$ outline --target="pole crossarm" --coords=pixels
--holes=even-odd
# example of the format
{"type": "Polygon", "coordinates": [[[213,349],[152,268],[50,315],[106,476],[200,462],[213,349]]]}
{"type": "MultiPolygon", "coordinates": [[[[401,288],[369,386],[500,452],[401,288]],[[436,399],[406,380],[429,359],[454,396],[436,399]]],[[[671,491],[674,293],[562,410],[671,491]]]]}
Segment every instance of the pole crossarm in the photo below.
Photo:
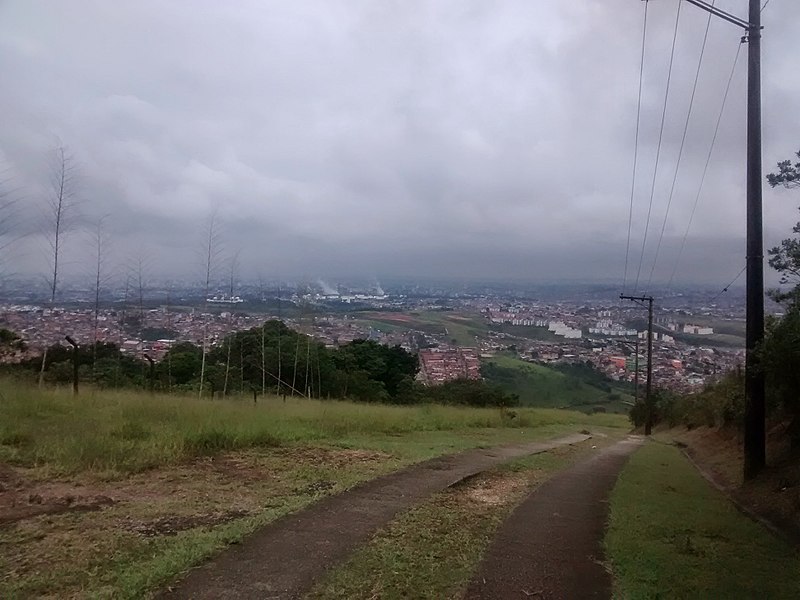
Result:
{"type": "Polygon", "coordinates": [[[652,302],[654,297],[650,296],[631,296],[620,294],[620,299],[629,300],[637,302],[652,302]]]}
{"type": "Polygon", "coordinates": [[[735,16],[714,6],[703,0],[685,0],[688,2],[712,14],[749,31],[757,26],[735,16]]]}

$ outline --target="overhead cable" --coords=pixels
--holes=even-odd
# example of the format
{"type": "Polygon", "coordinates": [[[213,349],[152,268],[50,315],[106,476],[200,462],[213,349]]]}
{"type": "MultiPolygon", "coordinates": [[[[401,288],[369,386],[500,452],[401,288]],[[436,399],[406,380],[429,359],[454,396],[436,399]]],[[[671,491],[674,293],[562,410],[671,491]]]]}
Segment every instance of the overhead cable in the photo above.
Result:
{"type": "Polygon", "coordinates": [[[746,270],[747,266],[745,265],[732,281],[727,285],[716,295],[712,299],[709,303],[710,304],[714,303],[723,294],[728,291],[731,286],[737,281],[746,270]]]}
{"type": "MultiPolygon", "coordinates": [[[[657,263],[674,195],[682,161],[685,144],[693,110],[696,94],[709,34],[713,14],[709,13],[708,16],[692,89],[690,99],[689,106],[685,122],[673,177],[662,224],[647,284],[645,288],[645,293],[650,287],[657,263]]],[[[712,0],[711,6],[713,7],[716,0],[712,0]]]]}
{"type": "Polygon", "coordinates": [[[634,200],[639,148],[639,138],[641,118],[643,80],[643,74],[646,50],[647,28],[647,22],[649,1],[644,1],[644,10],[642,34],[642,41],[640,65],[637,106],[636,127],[631,185],[630,202],[629,208],[626,250],[622,291],[624,294],[626,288],[628,272],[634,200]]]}
{"type": "Polygon", "coordinates": [[[670,288],[673,282],[680,262],[700,199],[704,189],[704,185],[720,128],[732,82],[735,74],[741,52],[742,43],[739,43],[731,69],[716,122],[715,128],[709,149],[706,158],[700,182],[689,218],[667,287],[670,288]]]}
{"type": "Polygon", "coordinates": [[[647,240],[657,179],[659,162],[661,153],[668,100],[673,68],[678,29],[680,18],[682,4],[682,0],[679,0],[675,23],[667,77],[667,81],[661,119],[659,138],[651,187],[648,210],[639,263],[637,271],[636,282],[634,286],[634,292],[638,289],[639,280],[643,263],[647,240]]]}

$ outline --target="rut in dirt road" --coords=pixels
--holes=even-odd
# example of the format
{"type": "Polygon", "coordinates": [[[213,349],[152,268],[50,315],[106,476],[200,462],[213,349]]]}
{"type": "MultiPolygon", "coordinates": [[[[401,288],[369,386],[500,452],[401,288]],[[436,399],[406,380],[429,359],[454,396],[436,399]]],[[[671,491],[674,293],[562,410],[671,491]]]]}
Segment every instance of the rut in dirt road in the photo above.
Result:
{"type": "Polygon", "coordinates": [[[640,438],[632,437],[600,451],[592,457],[558,474],[540,486],[518,507],[499,529],[465,595],[465,600],[564,599],[610,598],[612,593],[611,575],[604,565],[603,541],[608,515],[608,497],[629,456],[643,443],[640,438]]]}
{"type": "Polygon", "coordinates": [[[400,512],[465,478],[512,459],[543,452],[589,439],[589,435],[575,434],[549,441],[505,446],[492,449],[477,449],[433,459],[371,481],[341,494],[329,497],[293,515],[280,519],[254,534],[240,545],[231,547],[216,558],[189,573],[185,578],[160,596],[165,599],[182,598],[203,599],[297,599],[308,591],[326,570],[345,559],[357,546],[367,541],[376,530],[387,523],[400,512]]]}

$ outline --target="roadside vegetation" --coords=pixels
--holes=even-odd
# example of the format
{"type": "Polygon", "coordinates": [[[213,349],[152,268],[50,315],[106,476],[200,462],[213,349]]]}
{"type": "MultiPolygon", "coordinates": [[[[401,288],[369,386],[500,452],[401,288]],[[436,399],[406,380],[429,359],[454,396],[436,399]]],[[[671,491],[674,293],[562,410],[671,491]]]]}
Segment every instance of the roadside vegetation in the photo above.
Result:
{"type": "Polygon", "coordinates": [[[729,500],[707,483],[676,447],[651,441],[633,455],[619,478],[611,497],[610,524],[606,539],[607,554],[615,579],[615,598],[800,598],[800,554],[785,542],[773,536],[762,526],[740,513],[729,500]]]}

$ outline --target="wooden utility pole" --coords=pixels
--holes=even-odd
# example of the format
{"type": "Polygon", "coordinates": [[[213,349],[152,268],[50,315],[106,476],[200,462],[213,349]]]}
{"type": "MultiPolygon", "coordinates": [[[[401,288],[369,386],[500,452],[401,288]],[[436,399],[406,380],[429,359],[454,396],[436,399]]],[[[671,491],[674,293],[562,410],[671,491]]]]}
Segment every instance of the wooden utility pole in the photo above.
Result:
{"type": "Polygon", "coordinates": [[[72,356],[73,370],[73,395],[77,396],[79,392],[79,358],[78,354],[79,350],[79,346],[71,336],[67,335],[65,339],[73,348],[72,356]]]}
{"type": "Polygon", "coordinates": [[[743,41],[748,41],[747,185],[746,328],[745,411],[744,420],[744,478],[750,479],[756,476],[766,465],[766,419],[765,380],[760,368],[755,350],[764,336],[763,226],[762,221],[761,62],[761,0],[749,0],[749,17],[746,21],[726,12],[703,0],[686,0],[692,4],[743,29],[747,32],[743,41]]]}
{"type": "Polygon", "coordinates": [[[639,398],[639,343],[638,330],[635,344],[634,371],[635,400],[635,403],[639,398]]]}
{"type": "Polygon", "coordinates": [[[149,365],[149,390],[151,395],[154,395],[155,391],[155,363],[154,359],[147,354],[144,354],[143,357],[148,361],[149,365]]]}
{"type": "MultiPolygon", "coordinates": [[[[629,296],[621,294],[619,299],[629,300],[643,305],[646,301],[648,308],[648,326],[647,349],[647,367],[645,401],[646,408],[645,435],[651,435],[654,418],[654,410],[652,394],[652,352],[653,330],[653,296],[629,296]]],[[[636,381],[638,390],[638,332],[637,335],[637,353],[636,364],[637,368],[636,381]]]]}

